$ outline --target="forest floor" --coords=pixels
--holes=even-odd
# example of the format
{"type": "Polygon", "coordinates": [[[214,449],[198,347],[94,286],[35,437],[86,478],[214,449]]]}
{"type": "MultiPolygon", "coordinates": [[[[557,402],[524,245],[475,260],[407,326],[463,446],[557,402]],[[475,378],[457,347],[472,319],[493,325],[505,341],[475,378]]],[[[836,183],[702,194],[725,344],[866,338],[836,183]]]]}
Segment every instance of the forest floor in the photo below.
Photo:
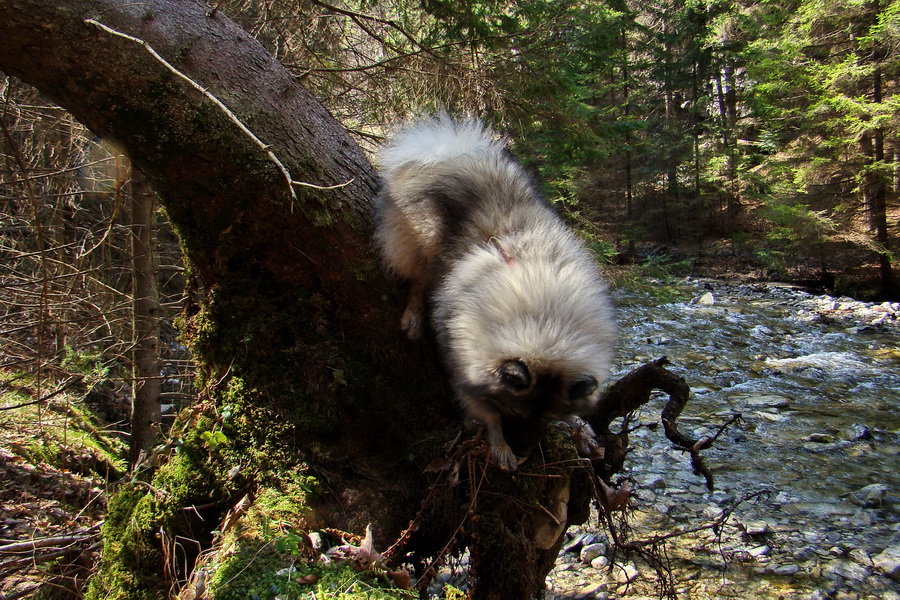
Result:
{"type": "Polygon", "coordinates": [[[87,579],[99,557],[101,524],[105,514],[109,483],[125,466],[115,453],[121,453],[114,440],[102,430],[104,426],[86,412],[71,389],[66,389],[41,403],[33,400],[46,397],[60,388],[44,389],[28,378],[0,372],[0,598],[7,600],[34,597],[60,599],[81,598],[87,579]]]}

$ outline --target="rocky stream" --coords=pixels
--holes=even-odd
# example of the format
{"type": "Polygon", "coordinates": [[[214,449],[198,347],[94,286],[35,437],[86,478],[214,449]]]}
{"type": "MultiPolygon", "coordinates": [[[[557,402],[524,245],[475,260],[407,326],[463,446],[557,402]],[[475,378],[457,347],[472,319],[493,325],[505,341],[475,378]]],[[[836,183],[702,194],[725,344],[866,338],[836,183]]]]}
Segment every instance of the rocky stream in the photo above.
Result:
{"type": "MultiPolygon", "coordinates": [[[[707,490],[703,478],[692,473],[688,455],[673,449],[660,430],[641,426],[632,433],[627,475],[635,491],[628,514],[630,540],[692,530],[659,543],[654,548],[672,574],[674,597],[695,600],[719,598],[825,600],[900,600],[900,458],[900,303],[875,304],[811,294],[789,286],[684,280],[677,289],[677,300],[664,302],[632,293],[618,297],[621,340],[617,378],[636,366],[664,355],[673,363],[669,369],[685,378],[694,393],[680,419],[682,430],[697,437],[713,434],[736,413],[742,416],[703,455],[715,478],[715,491],[707,490]]],[[[547,599],[661,598],[659,573],[640,557],[613,551],[606,529],[594,517],[587,525],[570,529],[556,566],[548,578],[547,599]]],[[[647,424],[657,421],[665,398],[661,396],[645,407],[637,420],[647,424]]]]}

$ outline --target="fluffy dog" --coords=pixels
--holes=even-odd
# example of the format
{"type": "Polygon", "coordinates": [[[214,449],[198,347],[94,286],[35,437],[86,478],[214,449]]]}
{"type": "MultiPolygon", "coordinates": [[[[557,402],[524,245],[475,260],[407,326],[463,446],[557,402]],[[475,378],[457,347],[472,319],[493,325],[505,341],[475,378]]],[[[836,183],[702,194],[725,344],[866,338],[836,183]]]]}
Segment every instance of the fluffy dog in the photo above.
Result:
{"type": "Polygon", "coordinates": [[[485,424],[493,458],[503,470],[512,471],[539,441],[548,422],[592,411],[598,401],[600,383],[607,377],[612,359],[615,331],[612,306],[591,255],[542,198],[527,174],[490,130],[477,120],[455,121],[444,115],[402,127],[382,150],[377,161],[385,184],[376,206],[376,241],[390,270],[410,282],[409,301],[400,323],[411,339],[422,336],[426,299],[430,301],[431,321],[454,390],[467,415],[485,424]]]}

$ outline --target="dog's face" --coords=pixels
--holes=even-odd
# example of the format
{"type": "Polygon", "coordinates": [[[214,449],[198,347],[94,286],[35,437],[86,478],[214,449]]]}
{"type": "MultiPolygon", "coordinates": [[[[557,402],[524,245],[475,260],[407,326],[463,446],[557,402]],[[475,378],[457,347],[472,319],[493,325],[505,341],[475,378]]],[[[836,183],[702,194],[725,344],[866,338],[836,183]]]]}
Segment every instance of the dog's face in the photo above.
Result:
{"type": "Polygon", "coordinates": [[[465,390],[467,397],[500,414],[504,438],[517,456],[527,456],[539,442],[548,423],[572,415],[583,414],[590,411],[598,403],[599,383],[594,375],[584,374],[573,377],[545,371],[520,359],[507,359],[491,372],[486,380],[465,390]]]}

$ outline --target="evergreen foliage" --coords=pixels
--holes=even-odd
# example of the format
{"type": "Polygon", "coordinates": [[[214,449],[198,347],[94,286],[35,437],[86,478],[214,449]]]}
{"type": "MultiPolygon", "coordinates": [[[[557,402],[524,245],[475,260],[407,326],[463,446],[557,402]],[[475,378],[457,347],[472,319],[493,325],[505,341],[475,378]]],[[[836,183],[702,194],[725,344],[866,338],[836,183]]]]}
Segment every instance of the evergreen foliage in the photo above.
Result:
{"type": "Polygon", "coordinates": [[[510,135],[520,156],[538,172],[550,198],[561,203],[580,224],[600,229],[622,249],[642,242],[695,245],[712,236],[752,237],[755,257],[779,256],[779,261],[758,260],[756,265],[777,276],[796,276],[816,270],[837,272],[862,263],[879,264],[882,288],[890,289],[897,206],[898,103],[896,96],[900,39],[900,10],[896,1],[874,0],[657,0],[641,3],[613,0],[587,2],[535,0],[507,3],[490,0],[428,0],[424,2],[352,0],[335,5],[317,1],[305,9],[276,1],[268,5],[281,19],[259,12],[257,2],[231,5],[234,16],[252,21],[261,38],[299,73],[362,140],[376,143],[388,124],[412,113],[444,109],[482,116],[510,135]],[[827,222],[813,247],[806,244],[813,221],[827,222]],[[794,207],[793,218],[785,220],[785,207],[794,207]]]}

